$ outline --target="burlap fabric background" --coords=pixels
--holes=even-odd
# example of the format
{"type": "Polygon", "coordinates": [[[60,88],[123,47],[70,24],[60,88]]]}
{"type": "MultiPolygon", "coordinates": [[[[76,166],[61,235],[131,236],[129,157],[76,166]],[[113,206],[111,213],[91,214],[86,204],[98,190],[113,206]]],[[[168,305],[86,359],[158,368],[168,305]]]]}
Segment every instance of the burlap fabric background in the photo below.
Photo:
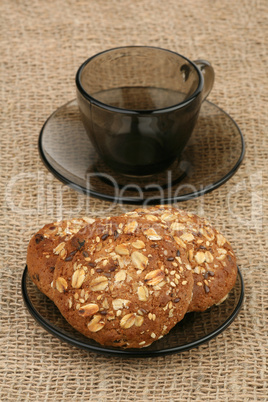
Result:
{"type": "Polygon", "coordinates": [[[1,265],[0,298],[1,320],[0,397],[1,401],[148,401],[254,401],[267,400],[267,311],[268,307],[267,284],[267,175],[268,146],[267,141],[267,64],[268,6],[265,0],[218,1],[170,0],[162,1],[130,0],[28,1],[2,0],[0,4],[1,79],[1,213],[0,240],[1,265]],[[79,194],[58,182],[44,167],[38,154],[37,139],[42,124],[54,109],[75,97],[74,75],[78,67],[85,58],[107,48],[130,44],[156,45],[178,51],[192,59],[207,58],[215,67],[216,81],[209,99],[231,114],[239,125],[246,139],[247,151],[243,164],[237,173],[228,183],[206,196],[179,205],[207,217],[229,237],[237,253],[238,261],[245,279],[246,295],[243,308],[239,316],[227,330],[208,344],[184,353],[155,359],[136,360],[105,357],[77,349],[61,342],[47,333],[32,319],[23,304],[20,288],[21,276],[24,268],[27,244],[31,235],[45,223],[66,217],[89,215],[104,215],[119,212],[124,208],[79,194]]]}

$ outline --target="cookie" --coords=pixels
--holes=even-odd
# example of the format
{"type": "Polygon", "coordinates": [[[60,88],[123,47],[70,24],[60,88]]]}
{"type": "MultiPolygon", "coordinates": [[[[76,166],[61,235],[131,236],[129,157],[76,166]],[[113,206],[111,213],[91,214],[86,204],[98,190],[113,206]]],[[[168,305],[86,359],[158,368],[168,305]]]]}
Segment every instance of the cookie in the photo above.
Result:
{"type": "Polygon", "coordinates": [[[125,215],[134,218],[143,216],[153,220],[158,218],[163,225],[166,225],[168,231],[173,236],[175,241],[182,249],[186,251],[192,270],[194,280],[193,297],[188,309],[188,311],[203,311],[215,304],[219,303],[225,299],[235,283],[237,275],[237,270],[236,257],[230,244],[221,233],[220,233],[206,220],[188,212],[169,206],[159,206],[146,209],[140,208],[125,215]]]}
{"type": "Polygon", "coordinates": [[[188,263],[186,254],[182,247],[177,245],[170,234],[166,233],[161,224],[149,221],[145,218],[135,218],[115,217],[100,220],[82,229],[67,242],[64,248],[65,259],[58,258],[54,272],[53,285],[55,290],[53,300],[64,317],[75,329],[103,345],[124,348],[141,348],[149,345],[166,334],[184,317],[192,297],[193,280],[191,268],[188,263]]]}
{"type": "Polygon", "coordinates": [[[66,242],[84,226],[95,221],[94,219],[88,218],[84,218],[82,219],[77,219],[61,221],[47,224],[32,237],[29,243],[27,253],[27,262],[28,272],[32,280],[41,291],[50,298],[53,299],[53,290],[51,286],[56,262],[59,255],[64,257],[64,251],[62,251],[66,242]]]}

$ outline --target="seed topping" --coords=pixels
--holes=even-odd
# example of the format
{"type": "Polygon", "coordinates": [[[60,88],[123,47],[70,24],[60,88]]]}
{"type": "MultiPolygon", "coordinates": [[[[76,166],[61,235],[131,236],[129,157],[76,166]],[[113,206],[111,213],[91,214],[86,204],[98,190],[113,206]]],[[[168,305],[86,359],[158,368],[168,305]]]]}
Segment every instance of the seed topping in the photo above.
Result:
{"type": "Polygon", "coordinates": [[[107,277],[103,276],[100,276],[96,278],[91,282],[91,290],[95,292],[95,291],[99,291],[104,290],[108,287],[108,281],[107,277]]]}
{"type": "Polygon", "coordinates": [[[85,305],[81,308],[78,311],[79,314],[84,317],[88,317],[94,315],[97,311],[98,313],[99,309],[98,305],[93,303],[88,303],[90,304],[85,305]]]}
{"type": "Polygon", "coordinates": [[[165,279],[165,274],[161,269],[157,269],[150,272],[145,276],[145,282],[149,285],[154,286],[158,284],[163,281],[164,277],[165,279]]]}
{"type": "Polygon", "coordinates": [[[138,226],[138,225],[137,221],[133,221],[128,223],[127,223],[125,227],[124,228],[124,233],[134,233],[138,226]]]}
{"type": "Polygon", "coordinates": [[[154,228],[149,228],[149,229],[144,231],[144,233],[148,238],[149,240],[153,240],[157,241],[162,239],[163,238],[159,235],[157,233],[154,228]]]}
{"type": "Polygon", "coordinates": [[[144,255],[141,253],[137,251],[134,251],[131,255],[131,259],[134,266],[139,270],[144,270],[146,267],[148,263],[148,258],[144,255]]]}
{"type": "Polygon", "coordinates": [[[64,293],[65,290],[67,290],[68,285],[66,281],[63,277],[58,277],[56,281],[56,288],[60,293],[64,293]]]}
{"type": "Polygon", "coordinates": [[[120,321],[120,326],[125,329],[128,329],[132,327],[135,323],[136,319],[136,316],[133,312],[122,317],[122,319],[120,321]]]}
{"type": "Polygon", "coordinates": [[[89,331],[93,332],[97,332],[101,330],[104,326],[105,325],[104,322],[101,321],[102,317],[101,315],[95,315],[92,320],[88,323],[87,328],[88,326],[89,331]]]}
{"type": "Polygon", "coordinates": [[[121,244],[117,245],[115,248],[115,252],[120,255],[129,255],[129,251],[127,247],[125,246],[127,245],[121,244]]]}
{"type": "Polygon", "coordinates": [[[75,271],[72,276],[72,281],[71,283],[73,288],[80,288],[82,285],[85,279],[85,272],[83,268],[80,268],[75,271]]]}

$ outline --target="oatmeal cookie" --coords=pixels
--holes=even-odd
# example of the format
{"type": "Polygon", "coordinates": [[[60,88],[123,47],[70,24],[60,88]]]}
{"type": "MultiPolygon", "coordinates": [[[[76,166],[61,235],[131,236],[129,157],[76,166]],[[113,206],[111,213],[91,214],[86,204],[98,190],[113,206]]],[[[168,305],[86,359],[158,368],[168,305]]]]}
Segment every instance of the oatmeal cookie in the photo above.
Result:
{"type": "Polygon", "coordinates": [[[221,233],[220,233],[206,220],[194,214],[168,206],[157,206],[146,209],[140,208],[125,215],[133,218],[144,217],[153,221],[157,219],[166,227],[168,231],[173,237],[178,246],[186,252],[189,262],[191,266],[194,280],[193,297],[188,309],[188,311],[203,311],[215,304],[219,303],[225,299],[235,283],[237,275],[237,267],[235,254],[230,244],[221,233]]]}
{"type": "Polygon", "coordinates": [[[67,242],[64,247],[65,259],[58,259],[54,272],[53,285],[55,291],[53,300],[66,320],[78,331],[104,345],[125,348],[141,348],[149,345],[166,334],[184,317],[192,297],[193,280],[192,271],[183,248],[174,241],[171,235],[166,232],[162,224],[150,221],[145,217],[130,218],[120,217],[102,219],[82,229],[67,242]]]}

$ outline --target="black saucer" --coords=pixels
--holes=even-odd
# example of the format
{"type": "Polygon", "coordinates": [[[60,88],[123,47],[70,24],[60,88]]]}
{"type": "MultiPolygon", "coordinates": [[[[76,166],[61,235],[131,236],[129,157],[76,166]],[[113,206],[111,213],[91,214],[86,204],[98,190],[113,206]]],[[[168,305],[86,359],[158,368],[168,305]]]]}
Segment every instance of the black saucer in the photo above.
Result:
{"type": "Polygon", "coordinates": [[[42,160],[50,171],[63,182],[73,188],[95,197],[115,202],[135,204],[146,204],[172,203],[187,200],[202,195],[215,189],[231,178],[242,162],[245,150],[243,135],[234,120],[220,108],[208,101],[203,102],[198,122],[189,142],[180,158],[166,171],[160,174],[140,179],[119,175],[107,167],[98,157],[84,129],[80,116],[76,99],[59,108],[48,118],[41,131],[39,138],[39,149],[42,160]]]}
{"type": "Polygon", "coordinates": [[[104,347],[94,341],[84,336],[71,327],[61,315],[54,303],[38,290],[29,277],[27,267],[26,267],[23,274],[22,281],[22,294],[27,308],[35,320],[49,332],[60,339],[70,344],[88,351],[109,355],[114,355],[124,357],[154,357],[177,353],[191,349],[209,341],[214,338],[226,329],[233,321],[239,312],[244,298],[244,287],[242,275],[239,269],[237,279],[234,287],[229,294],[226,300],[218,306],[214,305],[209,309],[201,313],[189,313],[185,315],[184,319],[180,322],[165,336],[148,347],[141,349],[128,349],[124,350],[110,347],[104,347]]]}

